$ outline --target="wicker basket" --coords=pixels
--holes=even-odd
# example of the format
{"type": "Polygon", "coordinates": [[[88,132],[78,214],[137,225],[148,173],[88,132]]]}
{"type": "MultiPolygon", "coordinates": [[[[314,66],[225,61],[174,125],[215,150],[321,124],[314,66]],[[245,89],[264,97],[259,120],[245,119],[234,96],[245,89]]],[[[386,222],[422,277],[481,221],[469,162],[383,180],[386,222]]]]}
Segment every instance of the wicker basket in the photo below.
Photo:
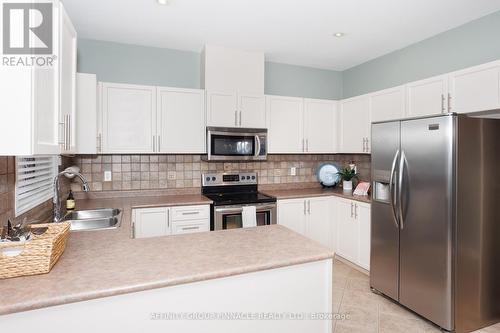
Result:
{"type": "Polygon", "coordinates": [[[29,275],[48,273],[57,261],[64,251],[69,234],[70,224],[69,222],[60,223],[38,224],[35,227],[48,227],[47,231],[41,235],[31,235],[31,240],[24,242],[6,242],[0,243],[0,279],[29,275]],[[13,256],[16,252],[21,252],[18,254],[13,256]],[[5,254],[10,252],[10,256],[5,254]]]}

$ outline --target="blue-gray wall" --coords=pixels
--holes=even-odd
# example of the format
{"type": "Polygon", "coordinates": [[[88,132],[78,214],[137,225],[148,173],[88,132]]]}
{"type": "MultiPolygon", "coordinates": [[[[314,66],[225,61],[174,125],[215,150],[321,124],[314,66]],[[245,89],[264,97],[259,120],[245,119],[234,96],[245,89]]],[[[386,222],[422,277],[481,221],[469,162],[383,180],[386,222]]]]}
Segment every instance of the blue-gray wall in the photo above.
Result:
{"type": "MultiPolygon", "coordinates": [[[[150,47],[84,39],[78,39],[78,72],[95,73],[100,81],[192,88],[200,88],[200,53],[150,47]]],[[[341,72],[268,62],[265,65],[265,93],[269,94],[328,99],[340,99],[342,95],[342,77],[341,72]]]]}
{"type": "Polygon", "coordinates": [[[343,76],[343,97],[346,98],[399,85],[405,83],[445,73],[494,60],[500,59],[500,10],[494,13],[402,49],[372,60],[342,72],[343,76]]]}
{"type": "Polygon", "coordinates": [[[318,69],[307,67],[270,62],[266,62],[265,67],[265,94],[301,97],[335,99],[342,99],[342,72],[318,69]]]}

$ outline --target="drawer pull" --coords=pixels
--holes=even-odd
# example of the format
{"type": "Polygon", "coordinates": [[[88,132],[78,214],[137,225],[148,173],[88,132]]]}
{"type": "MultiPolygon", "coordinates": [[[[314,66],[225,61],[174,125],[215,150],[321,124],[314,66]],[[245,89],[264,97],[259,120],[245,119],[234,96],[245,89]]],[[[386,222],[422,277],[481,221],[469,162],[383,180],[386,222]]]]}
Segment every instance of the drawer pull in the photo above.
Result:
{"type": "Polygon", "coordinates": [[[201,212],[198,211],[194,212],[182,212],[182,215],[196,215],[200,213],[201,212]]]}
{"type": "Polygon", "coordinates": [[[192,230],[199,229],[199,226],[194,226],[190,227],[183,227],[182,230],[192,230]]]}

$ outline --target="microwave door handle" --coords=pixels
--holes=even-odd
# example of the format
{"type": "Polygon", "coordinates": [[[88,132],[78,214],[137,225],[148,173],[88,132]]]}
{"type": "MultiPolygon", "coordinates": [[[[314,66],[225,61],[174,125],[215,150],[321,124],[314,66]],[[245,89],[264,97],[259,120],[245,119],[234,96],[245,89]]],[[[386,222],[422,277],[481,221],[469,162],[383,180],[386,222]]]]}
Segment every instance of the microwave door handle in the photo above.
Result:
{"type": "Polygon", "coordinates": [[[257,135],[255,135],[255,139],[256,147],[254,156],[257,157],[260,155],[261,145],[260,137],[257,135]]]}

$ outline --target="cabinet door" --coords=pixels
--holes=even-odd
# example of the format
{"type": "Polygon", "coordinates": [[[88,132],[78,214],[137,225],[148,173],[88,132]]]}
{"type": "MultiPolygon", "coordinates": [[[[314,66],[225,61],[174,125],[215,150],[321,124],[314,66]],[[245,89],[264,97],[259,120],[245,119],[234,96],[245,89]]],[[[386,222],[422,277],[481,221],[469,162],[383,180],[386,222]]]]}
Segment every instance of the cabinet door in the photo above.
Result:
{"type": "Polygon", "coordinates": [[[450,107],[451,112],[464,113],[496,109],[500,107],[500,62],[494,62],[451,73],[449,77],[450,93],[451,94],[450,107]]]}
{"type": "Polygon", "coordinates": [[[149,153],[154,152],[156,129],[156,88],[151,86],[143,86],[123,84],[102,83],[102,144],[104,153],[149,153]]]}
{"type": "Polygon", "coordinates": [[[333,225],[331,210],[331,197],[318,197],[316,198],[311,198],[305,199],[307,203],[306,231],[306,236],[314,240],[331,249],[333,249],[332,235],[333,225]]]}
{"type": "Polygon", "coordinates": [[[338,125],[337,102],[333,101],[313,99],[304,99],[304,134],[306,142],[305,147],[306,152],[313,153],[333,153],[338,152],[337,142],[338,134],[338,125]]]}
{"type": "Polygon", "coordinates": [[[170,234],[169,217],[168,219],[169,208],[159,207],[161,208],[149,208],[133,209],[133,222],[134,238],[140,238],[153,237],[162,236],[170,234]]]}
{"type": "Polygon", "coordinates": [[[414,117],[438,114],[447,112],[448,79],[448,75],[444,75],[406,84],[407,106],[407,117],[414,117]]]}
{"type": "Polygon", "coordinates": [[[77,73],[76,82],[76,115],[75,119],[76,129],[75,133],[77,138],[76,152],[79,154],[97,154],[97,79],[95,74],[77,73]]]}
{"type": "Polygon", "coordinates": [[[388,89],[370,94],[371,121],[375,122],[378,121],[382,121],[398,119],[404,118],[405,112],[405,93],[404,86],[388,89]]]}
{"type": "Polygon", "coordinates": [[[230,127],[237,127],[239,123],[239,115],[236,90],[235,92],[206,91],[207,107],[207,125],[211,126],[230,127]]]}
{"type": "Polygon", "coordinates": [[[303,199],[292,199],[288,200],[278,200],[278,224],[281,224],[298,233],[305,235],[305,222],[307,207],[307,202],[303,199]]]}
{"type": "Polygon", "coordinates": [[[300,153],[304,152],[305,144],[303,137],[303,98],[275,96],[266,96],[266,115],[268,131],[268,141],[269,153],[300,153]]]}
{"type": "Polygon", "coordinates": [[[354,216],[355,203],[349,200],[341,199],[337,201],[337,254],[346,259],[354,263],[356,263],[358,259],[359,244],[358,227],[357,222],[354,216]]]}
{"type": "Polygon", "coordinates": [[[355,215],[359,229],[358,235],[359,237],[359,253],[358,260],[357,264],[362,267],[369,271],[370,267],[370,255],[371,233],[371,217],[370,213],[371,207],[369,204],[361,203],[356,203],[355,210],[355,215]]]}
{"type": "Polygon", "coordinates": [[[76,152],[76,107],[76,83],[77,51],[77,33],[62,4],[60,4],[60,53],[59,57],[60,75],[60,80],[59,84],[60,92],[60,103],[59,107],[60,113],[61,123],[63,123],[63,131],[64,139],[59,141],[63,142],[61,153],[68,154],[76,152]]]}
{"type": "Polygon", "coordinates": [[[242,127],[253,128],[266,128],[265,100],[265,97],[262,95],[256,95],[244,94],[238,93],[239,116],[239,120],[238,125],[242,127]]]}
{"type": "Polygon", "coordinates": [[[370,136],[370,120],[369,99],[366,95],[359,97],[342,101],[341,104],[340,130],[341,134],[341,151],[344,153],[364,153],[368,152],[366,141],[370,136]]]}
{"type": "Polygon", "coordinates": [[[159,87],[157,90],[157,104],[158,142],[157,152],[166,153],[205,153],[205,148],[204,90],[196,89],[187,89],[165,88],[159,87]]]}

